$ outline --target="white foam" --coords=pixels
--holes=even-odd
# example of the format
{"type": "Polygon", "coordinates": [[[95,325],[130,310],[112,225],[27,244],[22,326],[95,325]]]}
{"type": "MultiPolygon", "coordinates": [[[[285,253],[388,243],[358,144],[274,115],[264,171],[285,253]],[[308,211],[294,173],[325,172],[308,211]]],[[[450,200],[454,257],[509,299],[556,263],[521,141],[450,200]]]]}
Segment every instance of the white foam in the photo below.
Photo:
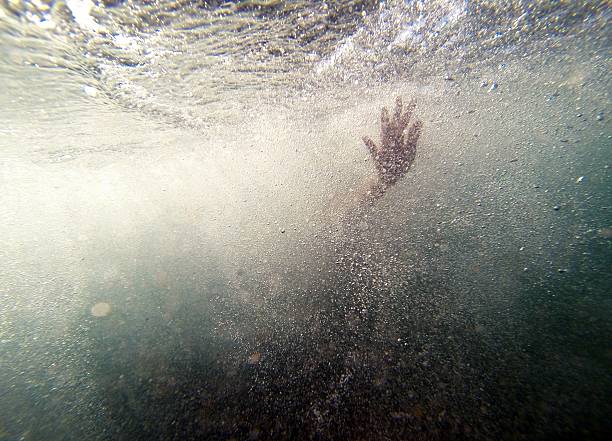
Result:
{"type": "Polygon", "coordinates": [[[100,26],[94,19],[90,14],[91,11],[94,6],[93,2],[90,0],[66,0],[66,4],[69,8],[75,20],[79,25],[82,28],[94,31],[100,30],[100,26]]]}

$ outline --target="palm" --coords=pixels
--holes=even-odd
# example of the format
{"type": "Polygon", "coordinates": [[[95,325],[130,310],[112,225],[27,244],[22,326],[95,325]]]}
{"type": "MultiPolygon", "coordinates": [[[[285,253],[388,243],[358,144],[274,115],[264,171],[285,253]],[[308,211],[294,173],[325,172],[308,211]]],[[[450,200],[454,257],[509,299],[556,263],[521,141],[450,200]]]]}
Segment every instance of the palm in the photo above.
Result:
{"type": "Polygon", "coordinates": [[[384,107],[381,114],[381,143],[379,147],[368,137],[364,137],[363,140],[373,157],[382,185],[386,188],[396,183],[409,169],[414,161],[416,154],[416,145],[423,126],[422,122],[417,120],[406,130],[416,106],[413,100],[404,110],[400,96],[396,98],[395,114],[390,118],[388,109],[384,107]]]}

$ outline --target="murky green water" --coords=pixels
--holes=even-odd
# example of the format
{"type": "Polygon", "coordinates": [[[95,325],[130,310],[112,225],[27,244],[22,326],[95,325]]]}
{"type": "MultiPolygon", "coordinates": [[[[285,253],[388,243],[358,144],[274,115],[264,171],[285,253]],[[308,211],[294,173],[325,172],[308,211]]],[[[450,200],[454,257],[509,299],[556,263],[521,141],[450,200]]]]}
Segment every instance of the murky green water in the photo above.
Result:
{"type": "Polygon", "coordinates": [[[0,440],[372,440],[607,439],[611,409],[612,193],[610,189],[609,13],[605,2],[528,2],[390,1],[92,2],[72,0],[65,2],[2,1],[0,7],[0,440]],[[396,96],[415,99],[423,130],[413,168],[372,207],[358,209],[355,200],[377,174],[361,136],[378,139],[381,106],[391,106],[396,96]]]}

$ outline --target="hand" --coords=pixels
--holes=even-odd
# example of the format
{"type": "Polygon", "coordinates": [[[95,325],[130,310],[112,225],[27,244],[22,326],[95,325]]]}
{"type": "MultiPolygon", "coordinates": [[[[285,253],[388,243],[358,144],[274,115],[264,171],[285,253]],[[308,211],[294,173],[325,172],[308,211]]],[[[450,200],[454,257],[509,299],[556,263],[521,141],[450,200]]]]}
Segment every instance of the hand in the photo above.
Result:
{"type": "Polygon", "coordinates": [[[381,145],[377,146],[369,137],[363,137],[364,142],[368,148],[374,160],[382,186],[382,191],[395,184],[409,169],[414,161],[416,154],[416,145],[422,130],[423,122],[416,120],[406,132],[406,128],[417,104],[413,100],[403,109],[401,98],[397,96],[395,112],[391,120],[388,109],[383,106],[381,117],[381,145]]]}

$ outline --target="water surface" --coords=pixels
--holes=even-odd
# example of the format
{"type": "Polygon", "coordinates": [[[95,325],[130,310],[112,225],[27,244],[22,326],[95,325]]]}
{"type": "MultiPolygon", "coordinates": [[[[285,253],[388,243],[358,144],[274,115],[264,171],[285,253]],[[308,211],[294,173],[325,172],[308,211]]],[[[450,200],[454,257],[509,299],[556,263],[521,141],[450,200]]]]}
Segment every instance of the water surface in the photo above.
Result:
{"type": "Polygon", "coordinates": [[[604,439],[610,431],[611,331],[610,102],[608,13],[605,2],[560,4],[549,2],[514,3],[440,1],[236,2],[4,2],[0,4],[0,339],[0,440],[203,440],[604,439]],[[408,174],[368,211],[355,210],[350,200],[376,172],[360,137],[378,138],[380,107],[392,105],[396,96],[417,99],[417,117],[425,123],[415,164],[408,174]]]}

